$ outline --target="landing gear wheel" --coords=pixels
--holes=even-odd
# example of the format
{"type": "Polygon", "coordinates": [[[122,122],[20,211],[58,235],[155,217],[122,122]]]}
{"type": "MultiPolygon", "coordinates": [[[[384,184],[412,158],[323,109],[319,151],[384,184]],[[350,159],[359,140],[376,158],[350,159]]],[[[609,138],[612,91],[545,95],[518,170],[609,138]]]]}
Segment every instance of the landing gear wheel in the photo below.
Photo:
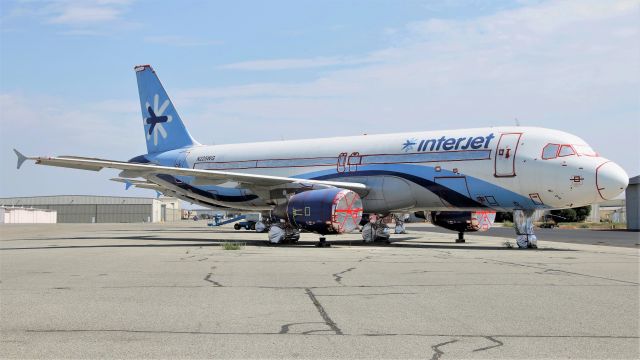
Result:
{"type": "Polygon", "coordinates": [[[375,230],[373,224],[369,223],[367,223],[362,227],[362,231],[363,242],[365,243],[374,242],[375,240],[375,230]]]}
{"type": "Polygon", "coordinates": [[[257,222],[254,227],[254,230],[257,232],[261,233],[267,231],[268,231],[267,225],[263,222],[257,222]]]}
{"type": "Polygon", "coordinates": [[[319,240],[319,242],[314,246],[319,247],[331,247],[331,244],[326,242],[326,238],[324,237],[320,237],[319,240]]]}
{"type": "Polygon", "coordinates": [[[236,230],[240,230],[241,227],[240,226],[237,222],[235,225],[234,223],[234,229],[236,230]]]}
{"type": "Polygon", "coordinates": [[[362,232],[363,242],[368,243],[383,240],[390,244],[390,236],[389,229],[387,225],[381,222],[374,223],[368,223],[363,226],[362,232]]]}
{"type": "Polygon", "coordinates": [[[269,230],[268,234],[269,244],[277,244],[279,243],[285,239],[285,230],[281,227],[276,225],[272,225],[269,230]]]}
{"type": "Polygon", "coordinates": [[[535,236],[536,235],[518,235],[516,242],[519,248],[524,249],[537,249],[537,240],[535,236]]]}

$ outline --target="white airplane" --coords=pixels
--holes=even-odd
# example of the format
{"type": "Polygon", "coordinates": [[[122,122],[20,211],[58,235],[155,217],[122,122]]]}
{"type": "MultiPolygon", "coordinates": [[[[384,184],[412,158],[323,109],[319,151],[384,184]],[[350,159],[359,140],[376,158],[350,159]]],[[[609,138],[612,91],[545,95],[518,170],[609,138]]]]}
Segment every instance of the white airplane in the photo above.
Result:
{"type": "Polygon", "coordinates": [[[424,216],[430,211],[434,223],[459,232],[488,229],[498,211],[513,212],[519,247],[536,247],[536,238],[533,232],[533,215],[535,210],[577,207],[612,199],[624,191],[628,183],[628,176],[620,166],[600,156],[581,138],[561,131],[528,127],[499,127],[423,132],[414,131],[405,133],[222,145],[201,145],[192,138],[151,66],[135,66],[148,154],[133,157],[129,162],[72,156],[44,157],[27,157],[16,151],[19,168],[25,160],[34,160],[36,164],[97,171],[106,168],[121,169],[120,177],[114,180],[153,190],[207,207],[269,212],[267,222],[258,226],[268,229],[270,242],[296,241],[301,230],[318,233],[322,244],[325,235],[349,232],[358,228],[364,215],[363,239],[368,242],[384,237],[386,231],[381,219],[385,215],[412,212],[424,216]]]}

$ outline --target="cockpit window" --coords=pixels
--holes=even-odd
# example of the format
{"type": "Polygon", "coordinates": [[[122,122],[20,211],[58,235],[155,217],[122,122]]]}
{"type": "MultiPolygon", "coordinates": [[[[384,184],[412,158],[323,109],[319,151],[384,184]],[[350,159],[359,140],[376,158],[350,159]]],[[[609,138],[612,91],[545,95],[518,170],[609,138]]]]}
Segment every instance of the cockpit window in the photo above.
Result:
{"type": "Polygon", "coordinates": [[[563,157],[568,156],[575,155],[576,153],[572,146],[570,145],[562,145],[558,154],[559,157],[563,157]]]}
{"type": "Polygon", "coordinates": [[[579,156],[588,156],[597,157],[598,155],[589,145],[581,144],[579,145],[573,145],[576,151],[579,156]]]}
{"type": "Polygon", "coordinates": [[[547,144],[543,149],[542,155],[542,159],[553,159],[557,157],[558,151],[561,145],[557,144],[547,144]]]}

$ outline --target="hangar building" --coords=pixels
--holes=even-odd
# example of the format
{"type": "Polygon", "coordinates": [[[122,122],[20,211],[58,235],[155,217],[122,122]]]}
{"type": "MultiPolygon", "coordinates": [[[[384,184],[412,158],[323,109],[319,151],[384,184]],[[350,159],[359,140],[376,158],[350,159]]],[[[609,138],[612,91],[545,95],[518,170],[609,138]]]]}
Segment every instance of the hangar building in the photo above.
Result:
{"type": "Polygon", "coordinates": [[[48,209],[57,211],[57,223],[115,223],[179,221],[181,217],[181,207],[180,200],[168,197],[154,198],[132,197],[91,196],[81,195],[62,195],[58,196],[21,197],[9,198],[0,198],[0,206],[48,209]]]}

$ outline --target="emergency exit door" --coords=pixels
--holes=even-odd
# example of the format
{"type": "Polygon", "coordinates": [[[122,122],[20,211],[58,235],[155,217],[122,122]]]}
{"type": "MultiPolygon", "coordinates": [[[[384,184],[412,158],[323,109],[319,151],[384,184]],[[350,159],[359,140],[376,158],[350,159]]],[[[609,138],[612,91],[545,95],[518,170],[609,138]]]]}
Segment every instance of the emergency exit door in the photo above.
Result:
{"type": "Polygon", "coordinates": [[[496,150],[494,166],[494,177],[511,177],[516,176],[515,160],[519,142],[522,133],[506,133],[501,135],[496,150]]]}

